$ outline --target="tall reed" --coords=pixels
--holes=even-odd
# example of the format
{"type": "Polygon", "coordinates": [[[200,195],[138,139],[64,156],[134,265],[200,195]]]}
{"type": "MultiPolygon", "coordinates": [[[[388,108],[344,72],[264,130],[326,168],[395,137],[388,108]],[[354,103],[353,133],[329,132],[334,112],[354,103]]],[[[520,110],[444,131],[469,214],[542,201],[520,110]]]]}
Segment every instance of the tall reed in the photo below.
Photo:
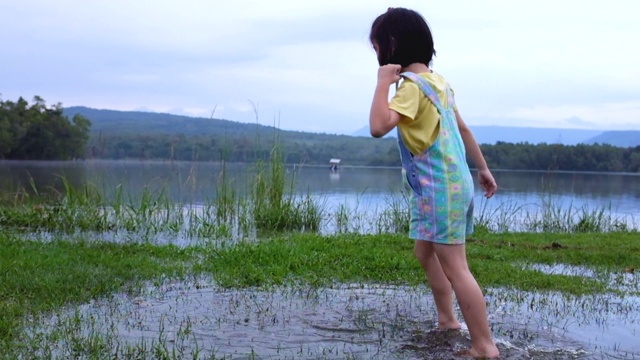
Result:
{"type": "Polygon", "coordinates": [[[23,188],[18,189],[13,197],[13,201],[0,206],[0,227],[19,229],[30,231],[60,231],[64,232],[87,231],[106,231],[113,228],[114,224],[110,222],[104,210],[104,202],[100,193],[90,184],[84,184],[76,189],[67,179],[61,176],[60,178],[62,185],[60,190],[52,189],[48,192],[42,192],[37,188],[33,179],[28,180],[32,190],[28,191],[23,188]]]}
{"type": "Polygon", "coordinates": [[[299,230],[315,232],[319,230],[323,212],[321,206],[309,195],[300,198],[295,195],[295,170],[291,174],[289,182],[286,177],[286,170],[280,145],[276,143],[271,152],[268,164],[260,163],[256,165],[257,172],[255,176],[252,196],[253,204],[253,215],[257,231],[290,231],[299,230]]]}
{"type": "Polygon", "coordinates": [[[566,204],[550,195],[541,198],[539,203],[519,204],[514,201],[507,200],[494,207],[490,206],[488,200],[482,199],[475,213],[475,227],[483,228],[493,232],[534,232],[557,233],[574,233],[589,232],[593,233],[637,231],[631,219],[615,214],[611,205],[591,208],[587,206],[578,207],[572,203],[566,204]]]}
{"type": "Polygon", "coordinates": [[[409,202],[409,196],[405,190],[404,192],[400,192],[399,196],[390,196],[386,198],[386,205],[378,220],[379,225],[378,229],[378,233],[396,233],[405,234],[409,232],[410,219],[409,202]]]}
{"type": "Polygon", "coordinates": [[[222,167],[216,185],[216,195],[214,203],[215,205],[215,217],[218,222],[231,222],[232,219],[236,217],[236,204],[238,200],[235,190],[229,183],[230,180],[227,177],[226,162],[222,160],[222,167]]]}

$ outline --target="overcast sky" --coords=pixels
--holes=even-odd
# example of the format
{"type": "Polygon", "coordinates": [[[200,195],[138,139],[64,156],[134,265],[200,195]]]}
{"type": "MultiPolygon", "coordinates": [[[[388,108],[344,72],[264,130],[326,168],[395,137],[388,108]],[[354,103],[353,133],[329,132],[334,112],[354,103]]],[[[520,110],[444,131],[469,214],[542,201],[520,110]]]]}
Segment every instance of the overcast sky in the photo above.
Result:
{"type": "Polygon", "coordinates": [[[378,66],[367,36],[372,20],[390,6],[412,8],[422,13],[432,28],[437,54],[432,69],[443,74],[454,88],[460,112],[469,124],[600,129],[640,129],[640,0],[549,0],[527,1],[499,0],[478,1],[466,0],[429,1],[327,0],[305,1],[192,0],[174,1],[113,0],[109,1],[75,0],[0,0],[0,92],[2,100],[32,99],[37,94],[50,104],[61,103],[66,107],[79,105],[103,109],[152,111],[197,116],[220,118],[271,125],[286,129],[347,134],[368,125],[368,114],[378,66]]]}

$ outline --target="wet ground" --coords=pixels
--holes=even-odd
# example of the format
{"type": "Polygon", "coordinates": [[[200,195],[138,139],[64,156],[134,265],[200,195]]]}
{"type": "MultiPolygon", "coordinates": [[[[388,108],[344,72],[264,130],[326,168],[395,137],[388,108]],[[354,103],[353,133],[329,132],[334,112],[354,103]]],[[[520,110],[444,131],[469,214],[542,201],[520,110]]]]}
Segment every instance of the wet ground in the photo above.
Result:
{"type": "MultiPolygon", "coordinates": [[[[146,289],[143,294],[129,295],[122,294],[65,310],[31,329],[33,352],[43,353],[35,343],[40,340],[54,358],[64,358],[72,353],[72,344],[99,338],[114,352],[135,348],[139,350],[159,347],[188,358],[217,358],[246,359],[463,359],[455,353],[470,346],[467,331],[440,331],[435,328],[435,311],[429,290],[425,287],[411,287],[360,285],[337,285],[332,288],[315,289],[303,286],[235,290],[221,289],[205,278],[185,282],[169,282],[146,289]]],[[[640,359],[640,297],[604,295],[577,297],[555,294],[543,294],[491,288],[487,297],[492,329],[504,359],[640,359]]]]}

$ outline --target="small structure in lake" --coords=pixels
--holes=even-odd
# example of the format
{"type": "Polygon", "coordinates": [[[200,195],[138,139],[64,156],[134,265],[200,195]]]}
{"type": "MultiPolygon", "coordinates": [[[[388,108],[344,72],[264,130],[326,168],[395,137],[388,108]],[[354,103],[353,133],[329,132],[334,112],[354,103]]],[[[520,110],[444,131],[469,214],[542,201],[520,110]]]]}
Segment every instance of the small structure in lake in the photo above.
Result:
{"type": "Polygon", "coordinates": [[[339,169],[339,165],[341,161],[340,159],[332,158],[329,162],[331,172],[332,171],[336,171],[339,169]]]}

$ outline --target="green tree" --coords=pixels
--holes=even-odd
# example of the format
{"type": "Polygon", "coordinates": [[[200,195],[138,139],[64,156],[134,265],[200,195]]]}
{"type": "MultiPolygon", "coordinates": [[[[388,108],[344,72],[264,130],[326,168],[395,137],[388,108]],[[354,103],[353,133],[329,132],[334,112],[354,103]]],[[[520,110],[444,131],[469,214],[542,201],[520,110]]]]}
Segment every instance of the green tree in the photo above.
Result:
{"type": "Polygon", "coordinates": [[[62,106],[58,103],[49,109],[41,97],[35,95],[32,106],[21,97],[17,102],[7,101],[0,101],[0,157],[6,159],[41,160],[65,160],[84,157],[86,147],[89,137],[91,122],[81,115],[75,115],[71,121],[64,115],[62,106]]]}

